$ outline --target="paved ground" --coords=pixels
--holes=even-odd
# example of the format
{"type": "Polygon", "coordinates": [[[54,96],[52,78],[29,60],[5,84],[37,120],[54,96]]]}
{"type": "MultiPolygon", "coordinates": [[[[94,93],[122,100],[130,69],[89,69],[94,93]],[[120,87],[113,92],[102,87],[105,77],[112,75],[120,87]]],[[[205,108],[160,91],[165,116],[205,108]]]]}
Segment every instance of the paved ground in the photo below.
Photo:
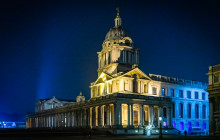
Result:
{"type": "MultiPolygon", "coordinates": [[[[148,140],[154,139],[152,140],[158,139],[158,136],[145,136],[141,135],[133,136],[106,136],[102,135],[104,136],[94,136],[90,137],[78,136],[45,136],[47,137],[36,136],[32,137],[30,136],[26,137],[28,136],[10,137],[12,136],[6,137],[0,137],[1,140],[16,140],[20,139],[25,140],[88,140],[86,139],[91,140],[89,139],[94,140],[137,140],[150,139],[148,140]]],[[[214,140],[219,138],[220,140],[220,137],[195,137],[190,136],[186,137],[182,136],[163,136],[163,139],[168,140],[170,139],[175,140],[186,140],[184,139],[190,140],[194,139],[199,140],[214,140]]]]}

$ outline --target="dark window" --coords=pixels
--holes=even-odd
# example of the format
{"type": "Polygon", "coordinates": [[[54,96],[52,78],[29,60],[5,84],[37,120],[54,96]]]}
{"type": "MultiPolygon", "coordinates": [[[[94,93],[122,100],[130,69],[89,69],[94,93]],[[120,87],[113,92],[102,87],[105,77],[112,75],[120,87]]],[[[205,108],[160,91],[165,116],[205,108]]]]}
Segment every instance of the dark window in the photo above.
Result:
{"type": "Polygon", "coordinates": [[[170,89],[170,95],[171,97],[175,97],[174,90],[175,89],[170,89]]]}
{"type": "Polygon", "coordinates": [[[202,93],[202,99],[205,100],[205,93],[202,93]]]}
{"type": "Polygon", "coordinates": [[[219,81],[219,75],[214,75],[214,83],[220,82],[219,81]]]}
{"type": "Polygon", "coordinates": [[[163,117],[166,118],[167,117],[167,113],[166,108],[163,108],[163,117]]]}
{"type": "Polygon", "coordinates": [[[198,92],[195,92],[195,99],[198,99],[198,92]]]}
{"type": "Polygon", "coordinates": [[[202,107],[202,116],[204,120],[206,117],[206,106],[204,104],[202,107]]]}
{"type": "Polygon", "coordinates": [[[165,94],[165,88],[161,88],[161,95],[164,96],[165,94]]]}
{"type": "Polygon", "coordinates": [[[125,40],[125,42],[126,46],[130,46],[130,41],[129,40],[125,40]]]}
{"type": "Polygon", "coordinates": [[[157,88],[153,87],[152,88],[152,94],[155,95],[157,94],[157,88]]]}
{"type": "Polygon", "coordinates": [[[191,99],[191,91],[187,91],[187,98],[191,99]]]}
{"type": "Polygon", "coordinates": [[[183,90],[179,90],[179,97],[182,98],[183,98],[183,90]]]}
{"type": "Polygon", "coordinates": [[[187,117],[190,118],[191,118],[191,104],[188,104],[187,109],[187,115],[188,113],[187,117]]]}
{"type": "Polygon", "coordinates": [[[173,104],[173,108],[172,112],[173,114],[173,118],[175,118],[175,104],[173,104]]]}
{"type": "Polygon", "coordinates": [[[179,118],[183,118],[183,104],[181,102],[179,105],[179,118]]]}
{"type": "Polygon", "coordinates": [[[199,107],[197,103],[195,106],[195,118],[199,118],[199,107]]]}

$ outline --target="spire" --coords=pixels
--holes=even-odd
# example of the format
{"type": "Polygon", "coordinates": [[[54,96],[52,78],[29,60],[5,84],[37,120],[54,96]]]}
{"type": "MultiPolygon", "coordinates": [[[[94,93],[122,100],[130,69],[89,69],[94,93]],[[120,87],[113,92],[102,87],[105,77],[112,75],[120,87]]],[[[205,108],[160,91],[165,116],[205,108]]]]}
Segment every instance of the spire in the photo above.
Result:
{"type": "Polygon", "coordinates": [[[116,11],[117,9],[117,15],[115,19],[115,27],[117,27],[121,26],[121,19],[119,13],[119,8],[117,6],[116,11]]]}
{"type": "Polygon", "coordinates": [[[82,96],[82,92],[80,92],[79,96],[82,96]]]}
{"type": "Polygon", "coordinates": [[[119,14],[120,10],[119,12],[119,7],[117,7],[116,10],[117,10],[117,14],[116,18],[120,18],[119,14]]]}

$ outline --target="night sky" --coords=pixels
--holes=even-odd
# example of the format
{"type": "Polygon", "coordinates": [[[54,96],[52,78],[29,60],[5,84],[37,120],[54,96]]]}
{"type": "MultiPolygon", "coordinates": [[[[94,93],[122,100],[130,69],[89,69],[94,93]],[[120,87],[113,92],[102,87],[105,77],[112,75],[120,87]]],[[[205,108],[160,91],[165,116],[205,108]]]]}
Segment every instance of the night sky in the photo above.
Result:
{"type": "Polygon", "coordinates": [[[207,78],[208,66],[220,63],[220,5],[219,0],[209,0],[205,1],[201,0],[188,0],[137,1],[139,0],[129,1],[104,0],[96,1],[92,0],[84,1],[63,0],[58,1],[52,0],[48,1],[20,0],[13,1],[9,0],[1,1],[0,2],[0,121],[6,120],[7,116],[13,116],[18,120],[22,119],[17,116],[24,116],[26,113],[34,111],[37,100],[41,98],[50,98],[54,96],[60,99],[75,99],[81,90],[86,97],[90,98],[89,84],[97,79],[97,52],[101,51],[103,42],[110,27],[114,27],[114,19],[116,16],[116,7],[119,6],[123,25],[135,43],[135,47],[140,49],[140,69],[147,74],[150,73],[192,80],[197,80],[203,82],[208,82],[207,78]]]}

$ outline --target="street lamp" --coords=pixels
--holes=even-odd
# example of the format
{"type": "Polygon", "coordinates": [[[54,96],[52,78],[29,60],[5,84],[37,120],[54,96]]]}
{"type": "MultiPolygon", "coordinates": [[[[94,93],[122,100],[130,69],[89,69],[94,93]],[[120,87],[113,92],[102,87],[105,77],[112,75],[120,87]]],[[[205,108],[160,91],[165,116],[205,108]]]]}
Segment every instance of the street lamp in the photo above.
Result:
{"type": "Polygon", "coordinates": [[[162,117],[159,117],[160,125],[159,138],[160,139],[162,139],[162,117]]]}

